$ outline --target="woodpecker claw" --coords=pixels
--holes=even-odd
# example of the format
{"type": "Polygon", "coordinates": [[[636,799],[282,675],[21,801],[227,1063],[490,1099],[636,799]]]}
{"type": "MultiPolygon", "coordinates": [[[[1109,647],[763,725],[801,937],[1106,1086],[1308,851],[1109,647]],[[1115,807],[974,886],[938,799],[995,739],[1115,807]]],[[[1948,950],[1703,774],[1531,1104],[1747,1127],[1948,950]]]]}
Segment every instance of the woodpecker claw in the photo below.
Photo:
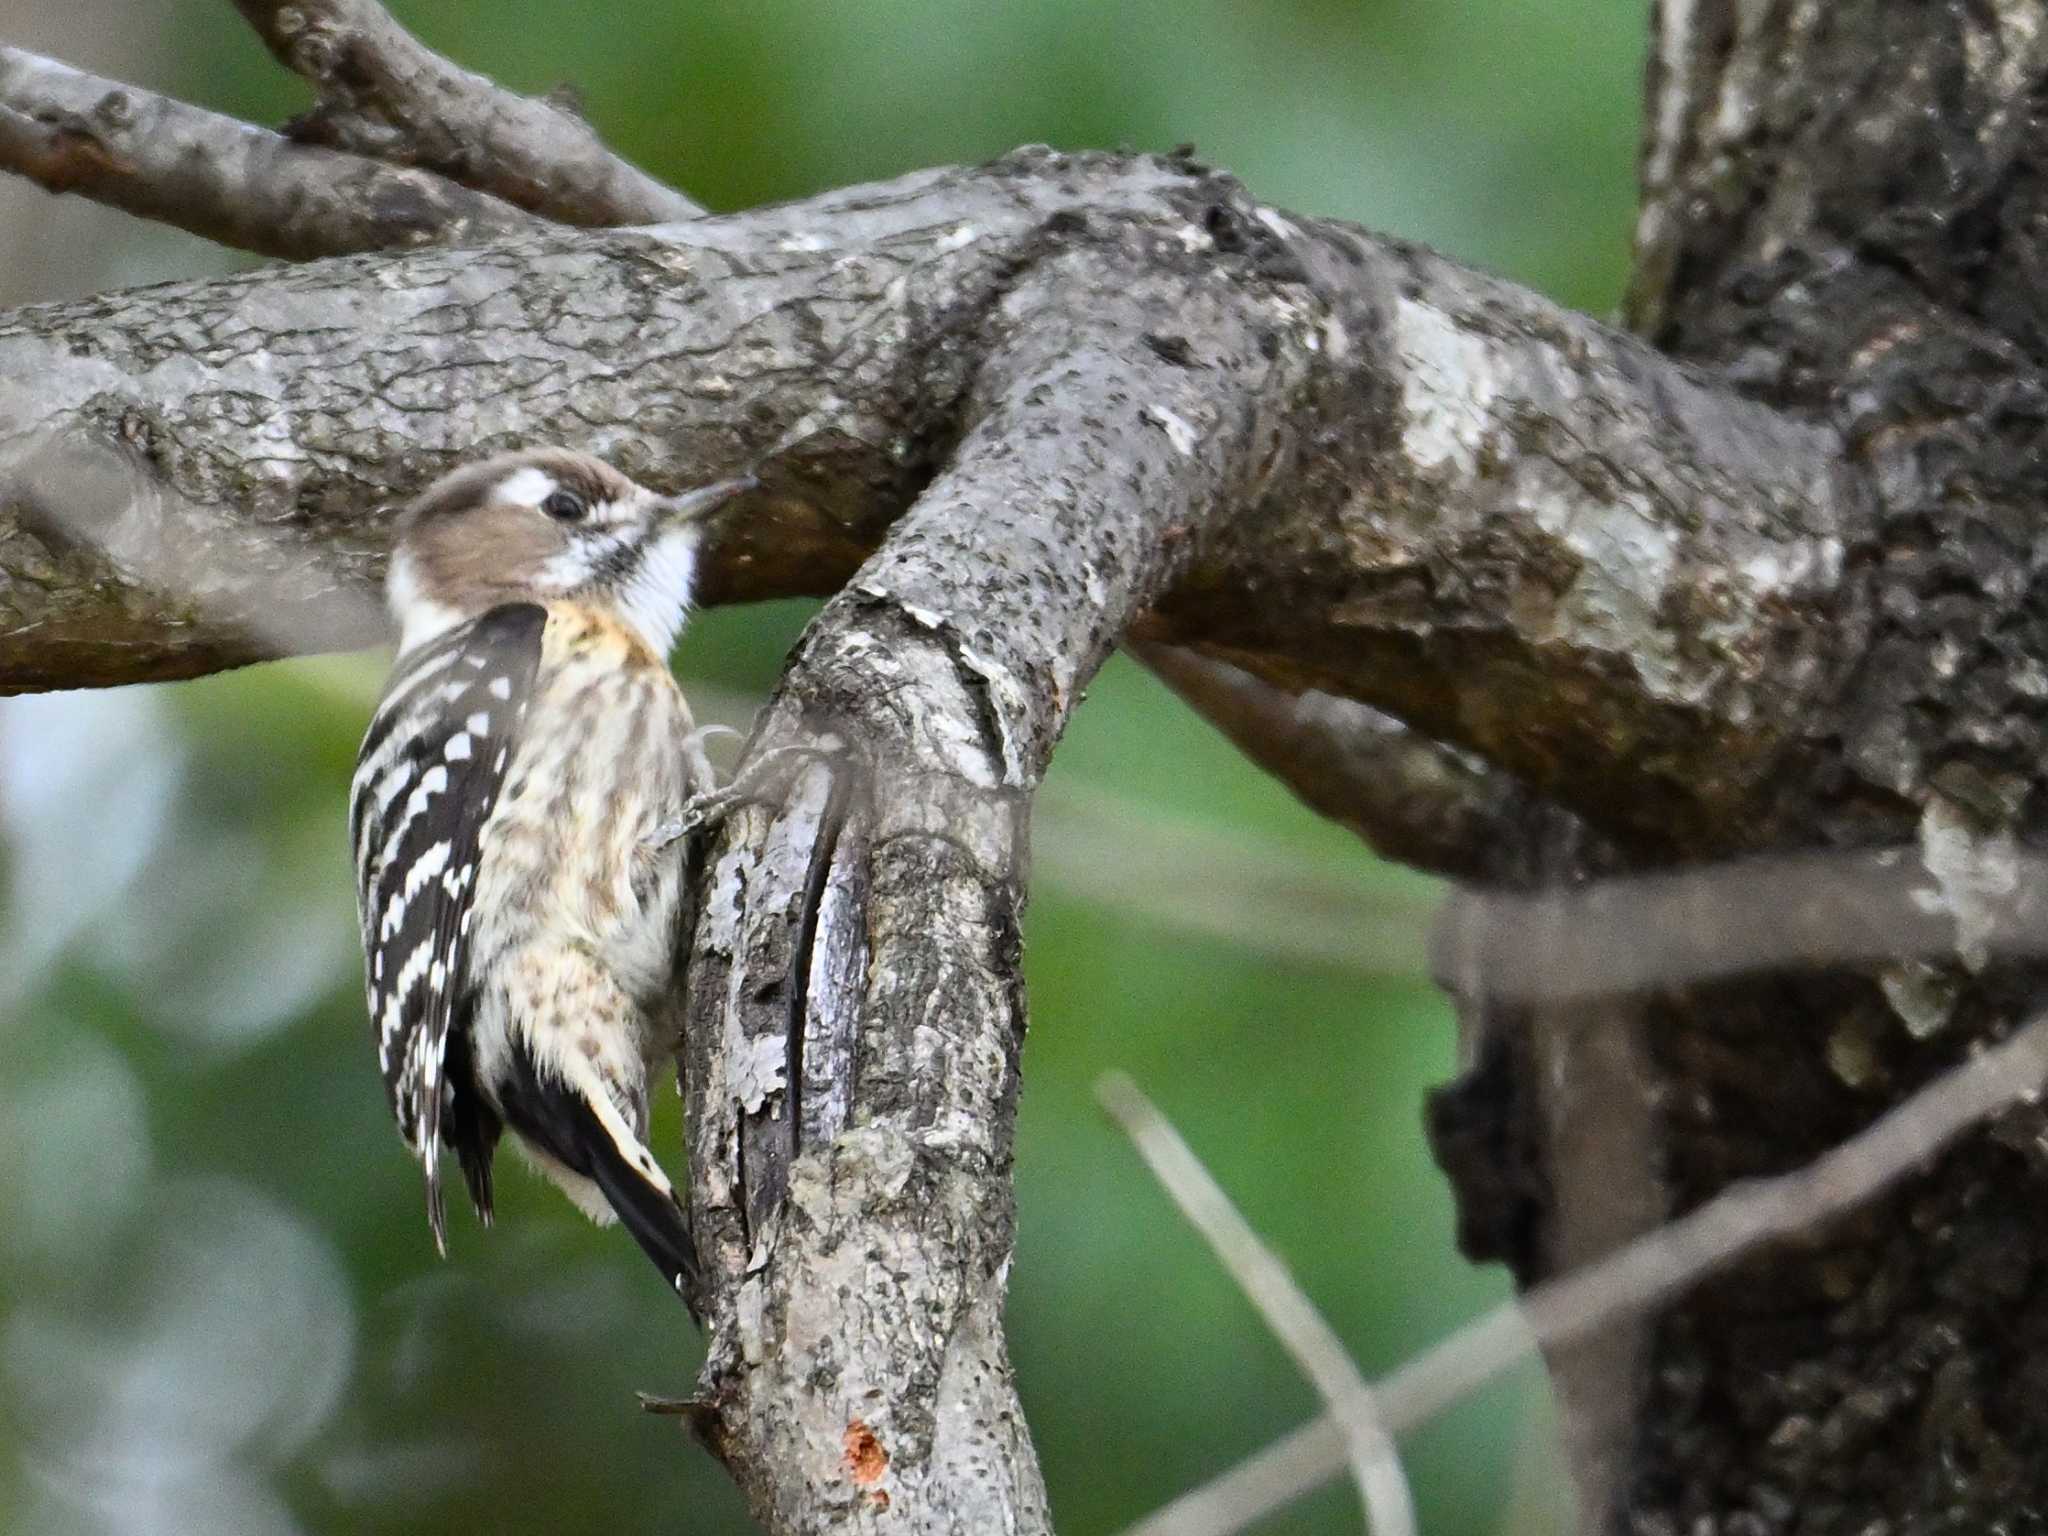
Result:
{"type": "Polygon", "coordinates": [[[679,819],[663,824],[654,835],[661,836],[672,827],[678,828],[670,842],[698,831],[715,829],[741,805],[782,796],[795,772],[793,760],[837,759],[846,748],[836,737],[827,737],[817,743],[789,744],[766,749],[745,763],[730,784],[691,797],[679,819]]]}
{"type": "Polygon", "coordinates": [[[657,854],[665,851],[686,836],[692,829],[691,823],[684,817],[673,817],[657,825],[643,840],[643,846],[648,852],[657,854]]]}

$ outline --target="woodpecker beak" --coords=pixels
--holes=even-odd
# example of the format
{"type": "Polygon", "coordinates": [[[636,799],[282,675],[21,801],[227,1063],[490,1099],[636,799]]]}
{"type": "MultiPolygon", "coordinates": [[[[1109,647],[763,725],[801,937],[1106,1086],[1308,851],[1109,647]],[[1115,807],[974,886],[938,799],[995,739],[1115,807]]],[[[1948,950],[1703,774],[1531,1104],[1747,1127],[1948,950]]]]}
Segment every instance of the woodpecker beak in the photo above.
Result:
{"type": "Polygon", "coordinates": [[[702,487],[669,499],[664,509],[664,521],[672,523],[687,523],[701,520],[733,498],[760,488],[760,481],[756,475],[750,473],[702,487]]]}

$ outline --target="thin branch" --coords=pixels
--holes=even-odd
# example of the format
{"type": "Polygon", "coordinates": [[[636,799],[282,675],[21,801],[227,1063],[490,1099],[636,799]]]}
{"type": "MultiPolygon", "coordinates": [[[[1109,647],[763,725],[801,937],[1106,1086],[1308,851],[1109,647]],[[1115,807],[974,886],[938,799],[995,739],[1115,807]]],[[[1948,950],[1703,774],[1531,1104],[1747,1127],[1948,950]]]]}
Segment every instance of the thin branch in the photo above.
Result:
{"type": "Polygon", "coordinates": [[[530,232],[540,226],[530,216],[496,198],[451,183],[427,172],[392,167],[338,151],[294,143],[279,135],[172,99],[91,75],[22,50],[0,46],[0,169],[21,174],[49,191],[74,193],[239,249],[295,260],[366,250],[478,243],[530,232]]]}
{"type": "Polygon", "coordinates": [[[701,216],[703,208],[613,154],[584,119],[554,102],[519,95],[458,66],[422,44],[373,0],[236,0],[237,8],[281,63],[310,81],[320,94],[317,112],[293,126],[292,134],[359,155],[416,165],[555,222],[594,226],[655,224],[701,216]]]}
{"type": "Polygon", "coordinates": [[[1957,960],[1967,972],[1981,970],[1992,958],[2025,959],[2048,953],[2048,859],[2002,835],[1972,837],[1951,804],[1937,794],[1922,817],[1920,845],[1749,857],[1653,874],[1605,877],[1580,885],[1534,891],[1466,889],[1432,939],[1433,970],[1446,989],[1507,1002],[1536,1003],[1645,992],[1735,976],[1856,966],[1883,970],[1899,1011],[1923,1033],[1923,1014],[1954,986],[1907,970],[1914,961],[1957,960]]]}
{"type": "Polygon", "coordinates": [[[1096,1080],[1096,1098],[1134,1143],[1145,1162],[1315,1388],[1344,1435],[1348,1459],[1371,1530],[1379,1536],[1412,1536],[1416,1529],[1413,1502],[1395,1445],[1364,1377],[1339,1338],[1276,1255],[1263,1242],[1168,1120],[1126,1074],[1112,1071],[1096,1080]]]}
{"type": "MultiPolygon", "coordinates": [[[[1963,1133],[2015,1103],[2038,1095],[2048,1074],[2048,1016],[2042,1016],[1945,1073],[1857,1134],[1798,1171],[1732,1187],[1687,1214],[1580,1271],[1543,1283],[1456,1333],[1383,1380],[1375,1390],[1383,1422],[1395,1432],[1421,1423],[1511,1368],[1538,1346],[1571,1342],[1617,1317],[1648,1311],[1767,1242],[1813,1233],[1922,1166],[1963,1133]]],[[[1192,1491],[1130,1528],[1126,1536],[1229,1536],[1327,1480],[1346,1465],[1346,1441],[1334,1416],[1305,1425],[1210,1484],[1192,1491]]]]}
{"type": "Polygon", "coordinates": [[[1506,820],[1521,800],[1514,785],[1463,753],[1437,745],[1372,707],[1317,691],[1288,693],[1220,659],[1189,649],[1132,641],[1127,648],[1251,759],[1289,787],[1309,808],[1349,828],[1382,856],[1432,873],[1458,878],[1483,878],[1502,843],[1506,820]]]}
{"type": "Polygon", "coordinates": [[[1033,802],[1033,878],[1149,926],[1224,943],[1285,961],[1376,977],[1427,978],[1428,936],[1443,893],[1421,880],[1392,882],[1357,860],[1340,866],[1283,850],[1245,828],[1226,830],[1131,796],[1052,778],[1033,802]]]}

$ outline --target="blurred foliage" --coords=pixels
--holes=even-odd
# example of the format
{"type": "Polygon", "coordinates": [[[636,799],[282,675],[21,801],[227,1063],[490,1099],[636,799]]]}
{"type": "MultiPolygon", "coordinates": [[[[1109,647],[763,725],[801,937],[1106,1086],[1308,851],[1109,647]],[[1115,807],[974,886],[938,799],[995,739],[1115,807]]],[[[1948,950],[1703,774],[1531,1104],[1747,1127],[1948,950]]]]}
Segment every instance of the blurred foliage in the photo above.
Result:
{"type": "MultiPolygon", "coordinates": [[[[0,710],[0,803],[10,898],[0,948],[0,1482],[0,1530],[184,1532],[737,1531],[745,1522],[723,1477],[667,1423],[635,1414],[630,1391],[685,1388],[701,1347],[626,1241],[590,1228],[532,1179],[508,1170],[495,1232],[456,1222],[449,1263],[432,1258],[416,1176],[384,1116],[361,1010],[342,822],[348,772],[380,663],[363,658],[293,663],[157,691],[10,703],[0,710]]],[[[1504,1292],[1454,1255],[1447,1195],[1420,1136],[1420,1094],[1452,1070],[1452,1021],[1412,964],[1418,888],[1297,807],[1133,666],[1115,662],[1096,683],[1053,772],[1027,940],[1033,1020],[1018,1155],[1021,1236],[1010,1310],[1014,1358],[1063,1530],[1107,1531],[1255,1450],[1314,1411],[1311,1394],[1091,1101],[1095,1074],[1122,1065],[1160,1101],[1373,1372],[1392,1366],[1504,1292]],[[1308,960],[1242,875],[1279,860],[1329,897],[1358,947],[1308,960]],[[1177,838],[1204,858],[1210,921],[1190,926],[1146,879],[1147,855],[1177,838]],[[1060,798],[1138,808],[1128,817],[1063,817],[1060,798]]],[[[613,143],[717,207],[736,207],[1036,142],[1163,149],[1190,140],[1274,204],[1399,232],[1602,313],[1617,300],[1626,255],[1644,16],[1614,0],[1080,0],[664,3],[660,0],[423,0],[395,7],[434,46],[523,90],[571,82],[613,143]]],[[[1466,1405],[1407,1442],[1425,1529],[1437,1534],[1543,1530],[1557,1475],[1529,1380],[1466,1405]]],[[[210,2],[167,0],[185,92],[263,122],[303,109],[305,94],[210,2]]],[[[692,682],[758,698],[809,609],[794,603],[704,616],[678,660],[692,682]]],[[[1268,1531],[1356,1531],[1357,1507],[1340,1484],[1268,1523],[1268,1531]]]]}

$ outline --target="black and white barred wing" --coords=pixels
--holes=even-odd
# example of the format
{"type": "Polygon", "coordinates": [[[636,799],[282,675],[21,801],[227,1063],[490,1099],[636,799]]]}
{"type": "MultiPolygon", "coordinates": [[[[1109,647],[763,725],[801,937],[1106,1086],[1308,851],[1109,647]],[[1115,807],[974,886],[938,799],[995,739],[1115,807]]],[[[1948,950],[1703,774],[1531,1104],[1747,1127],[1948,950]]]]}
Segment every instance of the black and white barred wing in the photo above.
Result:
{"type": "Polygon", "coordinates": [[[533,690],[547,611],[533,603],[503,605],[418,649],[396,668],[364,740],[352,786],[350,824],[367,972],[367,997],[382,1077],[401,1132],[425,1167],[430,1219],[437,1245],[445,1245],[439,1171],[442,1116],[456,1095],[474,1092],[470,1084],[447,1081],[450,1028],[466,1028],[468,979],[465,969],[481,833],[498,797],[533,690]]]}

